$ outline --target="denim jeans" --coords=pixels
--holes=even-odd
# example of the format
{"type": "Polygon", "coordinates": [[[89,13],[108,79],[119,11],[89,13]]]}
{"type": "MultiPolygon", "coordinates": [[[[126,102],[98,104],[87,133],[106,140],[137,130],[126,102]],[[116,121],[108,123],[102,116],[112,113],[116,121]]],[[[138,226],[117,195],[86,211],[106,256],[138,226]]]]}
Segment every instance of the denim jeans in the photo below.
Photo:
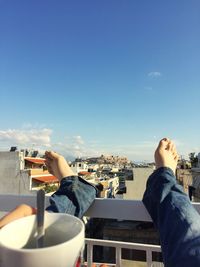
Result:
{"type": "Polygon", "coordinates": [[[166,267],[187,267],[200,266],[200,216],[191,203],[188,196],[183,192],[183,188],[177,184],[176,179],[171,169],[166,167],[161,167],[154,172],[149,178],[147,182],[146,190],[143,197],[143,202],[148,211],[151,216],[154,223],[157,228],[160,235],[160,239],[164,263],[166,267]]]}
{"type": "Polygon", "coordinates": [[[89,183],[83,179],[77,176],[72,176],[68,177],[61,180],[61,183],[59,189],[51,196],[50,201],[50,206],[48,206],[46,210],[50,212],[55,212],[66,213],[77,216],[77,217],[81,218],[90,206],[94,200],[96,196],[97,192],[98,193],[96,188],[89,183]]]}

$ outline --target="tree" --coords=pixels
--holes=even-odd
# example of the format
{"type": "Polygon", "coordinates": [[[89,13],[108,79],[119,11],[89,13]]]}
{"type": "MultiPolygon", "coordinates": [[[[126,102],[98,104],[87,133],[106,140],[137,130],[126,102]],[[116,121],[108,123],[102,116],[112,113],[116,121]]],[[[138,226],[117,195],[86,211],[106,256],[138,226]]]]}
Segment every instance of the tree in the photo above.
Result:
{"type": "Polygon", "coordinates": [[[195,155],[195,152],[191,152],[190,154],[189,152],[189,157],[191,164],[192,167],[197,167],[198,159],[197,155],[195,155]]]}

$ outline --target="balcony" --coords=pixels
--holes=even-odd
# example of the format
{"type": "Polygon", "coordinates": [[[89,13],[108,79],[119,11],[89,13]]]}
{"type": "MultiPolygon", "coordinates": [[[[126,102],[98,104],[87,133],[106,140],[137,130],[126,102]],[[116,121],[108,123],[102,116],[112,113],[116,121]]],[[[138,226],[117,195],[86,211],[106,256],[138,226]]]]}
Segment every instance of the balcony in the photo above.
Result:
{"type": "MultiPolygon", "coordinates": [[[[109,199],[99,199],[97,198],[84,216],[99,218],[126,220],[148,222],[152,221],[142,202],[142,201],[129,200],[109,199]]],[[[115,264],[110,264],[110,266],[115,266],[119,267],[123,266],[127,266],[122,258],[122,249],[145,251],[146,255],[146,262],[138,264],[135,262],[131,262],[131,267],[137,266],[158,267],[165,266],[160,262],[153,262],[152,252],[161,252],[160,246],[147,244],[135,243],[117,241],[94,239],[86,238],[85,243],[86,243],[87,257],[87,265],[91,267],[93,262],[93,247],[97,245],[105,247],[111,247],[115,248],[115,264]]],[[[36,207],[36,200],[35,196],[15,195],[0,195],[0,216],[22,203],[25,203],[36,207]]],[[[199,213],[200,211],[200,204],[196,203],[193,204],[199,213]]],[[[48,197],[46,197],[46,202],[48,206],[48,202],[48,197]]]]}

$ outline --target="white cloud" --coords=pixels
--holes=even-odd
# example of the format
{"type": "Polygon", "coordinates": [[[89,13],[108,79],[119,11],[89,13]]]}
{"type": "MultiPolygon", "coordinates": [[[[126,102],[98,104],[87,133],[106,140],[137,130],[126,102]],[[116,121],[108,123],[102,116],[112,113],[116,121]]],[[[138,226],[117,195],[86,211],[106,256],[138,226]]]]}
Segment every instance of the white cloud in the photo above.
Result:
{"type": "Polygon", "coordinates": [[[49,147],[48,150],[52,150],[57,152],[57,153],[61,154],[68,159],[73,159],[76,157],[90,157],[100,155],[100,154],[96,148],[97,147],[93,147],[90,143],[85,142],[81,136],[82,135],[77,135],[75,136],[66,136],[62,139],[61,139],[57,142],[51,142],[49,147]]]}
{"type": "Polygon", "coordinates": [[[31,130],[31,124],[26,124],[26,127],[23,126],[23,129],[14,129],[0,130],[0,150],[9,150],[11,146],[16,146],[20,149],[33,149],[39,150],[42,154],[46,150],[53,150],[61,154],[66,157],[81,157],[91,155],[90,150],[85,144],[85,143],[80,135],[65,138],[56,143],[52,141],[52,129],[44,128],[38,128],[40,129],[32,128],[31,130]]]}
{"type": "MultiPolygon", "coordinates": [[[[30,129],[22,129],[16,129],[0,130],[0,150],[9,150],[11,146],[16,146],[20,149],[30,149],[39,150],[41,154],[46,150],[52,150],[63,155],[68,159],[73,159],[76,157],[91,157],[100,156],[101,154],[121,156],[127,156],[130,160],[141,161],[145,160],[148,161],[154,161],[154,152],[158,144],[159,140],[158,136],[153,136],[151,141],[141,141],[136,143],[124,144],[116,144],[112,143],[107,144],[94,140],[84,141],[81,135],[63,137],[63,139],[59,139],[56,143],[55,140],[56,136],[53,136],[53,130],[48,128],[30,129]]],[[[174,142],[177,147],[178,153],[187,157],[189,153],[193,151],[198,152],[200,151],[195,145],[189,144],[180,140],[176,139],[174,142]]]]}
{"type": "Polygon", "coordinates": [[[75,143],[82,145],[84,144],[84,142],[81,136],[79,134],[78,136],[74,136],[73,138],[75,143]]]}
{"type": "Polygon", "coordinates": [[[23,146],[30,146],[34,145],[39,146],[49,146],[51,141],[51,137],[52,131],[53,130],[45,128],[43,129],[38,129],[24,130],[12,129],[4,130],[0,130],[0,139],[1,143],[5,143],[10,145],[10,146],[14,145],[23,146]]]}
{"type": "Polygon", "coordinates": [[[42,129],[47,128],[45,124],[37,123],[39,122],[31,123],[27,122],[22,125],[22,129],[27,130],[38,129],[42,129]]]}
{"type": "Polygon", "coordinates": [[[150,72],[149,71],[148,76],[153,78],[157,78],[161,76],[162,76],[161,72],[155,71],[154,72],[150,72]]]}

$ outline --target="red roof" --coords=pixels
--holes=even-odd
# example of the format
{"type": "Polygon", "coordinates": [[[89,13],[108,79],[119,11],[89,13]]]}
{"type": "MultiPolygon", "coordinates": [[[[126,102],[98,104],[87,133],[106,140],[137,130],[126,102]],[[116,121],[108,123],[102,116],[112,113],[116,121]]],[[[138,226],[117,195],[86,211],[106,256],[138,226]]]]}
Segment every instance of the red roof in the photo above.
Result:
{"type": "Polygon", "coordinates": [[[38,182],[45,183],[53,183],[57,182],[58,183],[59,181],[55,176],[51,175],[42,175],[44,176],[40,176],[32,177],[32,179],[38,182]]]}
{"type": "Polygon", "coordinates": [[[83,171],[82,171],[77,174],[79,175],[91,175],[91,172],[83,171]]]}
{"type": "Polygon", "coordinates": [[[41,158],[27,158],[26,156],[25,160],[33,163],[40,164],[44,164],[45,163],[45,159],[41,158]]]}

